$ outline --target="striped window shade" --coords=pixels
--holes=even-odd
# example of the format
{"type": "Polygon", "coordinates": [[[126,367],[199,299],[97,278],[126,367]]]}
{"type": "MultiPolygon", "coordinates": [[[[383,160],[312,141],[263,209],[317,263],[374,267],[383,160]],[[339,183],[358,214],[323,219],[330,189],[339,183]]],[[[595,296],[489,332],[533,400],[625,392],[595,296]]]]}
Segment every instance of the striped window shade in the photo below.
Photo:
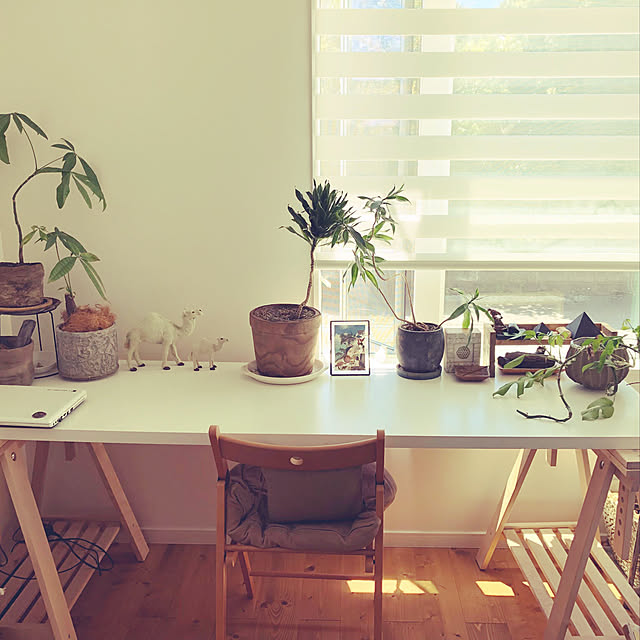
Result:
{"type": "MultiPolygon", "coordinates": [[[[401,224],[387,266],[402,269],[516,269],[637,271],[639,241],[639,13],[637,0],[353,0],[313,0],[313,48],[314,177],[348,193],[356,204],[358,195],[380,195],[402,184],[411,203],[395,210],[401,224]]],[[[347,263],[349,252],[323,252],[318,263],[325,269],[347,263]]]]}

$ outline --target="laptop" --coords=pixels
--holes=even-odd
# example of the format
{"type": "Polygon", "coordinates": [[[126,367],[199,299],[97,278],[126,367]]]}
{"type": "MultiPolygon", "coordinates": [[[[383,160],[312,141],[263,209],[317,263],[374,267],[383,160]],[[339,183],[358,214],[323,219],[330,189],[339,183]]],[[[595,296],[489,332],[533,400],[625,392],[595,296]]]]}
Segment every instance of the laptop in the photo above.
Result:
{"type": "Polygon", "coordinates": [[[65,388],[54,388],[35,386],[0,385],[0,426],[21,427],[52,428],[67,416],[87,398],[86,390],[65,388]]]}

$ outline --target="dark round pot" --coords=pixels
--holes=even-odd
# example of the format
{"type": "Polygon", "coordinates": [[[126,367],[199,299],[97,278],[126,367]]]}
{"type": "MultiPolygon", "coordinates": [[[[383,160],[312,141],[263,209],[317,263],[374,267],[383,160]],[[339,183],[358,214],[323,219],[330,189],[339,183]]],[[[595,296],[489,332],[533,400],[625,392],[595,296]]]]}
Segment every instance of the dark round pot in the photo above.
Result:
{"type": "Polygon", "coordinates": [[[43,302],[44,296],[43,290],[44,282],[44,268],[42,263],[20,263],[0,262],[0,307],[18,308],[39,305],[43,302]]]}
{"type": "Polygon", "coordinates": [[[307,375],[312,372],[316,356],[316,350],[321,322],[321,312],[312,307],[305,307],[302,319],[291,319],[298,307],[296,304],[272,304],[259,307],[252,310],[249,317],[253,338],[257,369],[261,375],[275,377],[297,377],[307,375]]]}
{"type": "MultiPolygon", "coordinates": [[[[618,384],[629,374],[629,368],[619,369],[614,370],[610,367],[605,366],[600,372],[596,367],[591,368],[583,372],[582,370],[584,366],[599,359],[600,352],[593,353],[593,349],[585,349],[573,360],[565,367],[566,375],[573,381],[593,390],[605,390],[617,380],[618,384]]],[[[578,348],[586,338],[577,338],[571,342],[567,355],[567,359],[578,351],[578,348]]],[[[615,350],[614,354],[624,360],[629,361],[628,352],[623,346],[615,350]]]]}
{"type": "Polygon", "coordinates": [[[398,374],[402,377],[413,379],[431,379],[441,376],[441,363],[445,347],[444,332],[442,328],[437,329],[437,324],[426,323],[433,331],[417,331],[403,325],[398,328],[396,336],[396,350],[399,364],[397,370],[398,374]]]}

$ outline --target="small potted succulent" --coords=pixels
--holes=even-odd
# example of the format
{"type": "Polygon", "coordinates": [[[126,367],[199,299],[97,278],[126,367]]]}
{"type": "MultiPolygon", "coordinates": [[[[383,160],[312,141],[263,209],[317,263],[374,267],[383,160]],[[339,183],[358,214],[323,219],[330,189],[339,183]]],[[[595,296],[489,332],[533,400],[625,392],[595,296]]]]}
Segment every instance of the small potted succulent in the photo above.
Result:
{"type": "Polygon", "coordinates": [[[71,272],[76,265],[81,265],[102,299],[106,301],[106,297],[104,285],[94,266],[99,259],[96,255],[90,252],[74,237],[56,227],[52,232],[41,226],[34,226],[24,239],[23,244],[27,243],[35,236],[37,241],[44,243],[44,252],[54,248],[58,259],[52,269],[48,279],[49,284],[63,279],[65,295],[65,310],[62,315],[64,321],[55,328],[58,370],[62,377],[73,380],[92,380],[102,378],[112,374],[118,369],[118,345],[114,315],[106,305],[77,306],[71,280],[71,272]],[[69,255],[62,255],[65,249],[69,255]]]}
{"type": "Polygon", "coordinates": [[[445,342],[443,327],[445,323],[461,316],[463,317],[463,329],[468,330],[468,341],[470,341],[474,325],[474,319],[479,320],[481,313],[492,320],[487,310],[478,303],[479,291],[471,295],[457,289],[451,289],[462,297],[463,301],[446,319],[439,323],[417,321],[408,284],[405,277],[404,282],[411,314],[411,320],[399,316],[381,288],[379,281],[386,279],[382,268],[383,258],[376,253],[375,240],[390,243],[396,228],[396,222],[390,211],[391,205],[397,202],[408,202],[408,199],[400,195],[404,187],[394,188],[385,196],[372,198],[367,196],[359,196],[365,203],[365,207],[373,216],[373,221],[368,232],[362,234],[364,242],[357,244],[353,251],[354,258],[350,268],[347,272],[350,276],[349,289],[360,279],[373,285],[380,294],[393,315],[400,322],[396,336],[396,349],[398,361],[397,372],[401,377],[412,379],[432,379],[440,376],[442,371],[441,362],[444,354],[445,342]]]}
{"type": "Polygon", "coordinates": [[[316,249],[324,245],[344,245],[351,241],[364,245],[364,240],[356,228],[358,221],[353,210],[348,204],[346,194],[331,188],[329,182],[320,185],[314,181],[313,189],[305,194],[296,189],[295,195],[302,207],[301,212],[288,205],[288,210],[295,226],[282,227],[309,244],[309,271],[305,296],[300,303],[284,303],[264,305],[251,310],[249,317],[253,338],[257,369],[261,375],[275,377],[297,377],[307,375],[313,370],[318,336],[321,323],[320,311],[308,305],[311,291],[316,249]]]}
{"type": "Polygon", "coordinates": [[[39,162],[32,139],[34,135],[48,140],[46,133],[31,119],[22,113],[0,114],[0,161],[6,164],[10,163],[6,134],[12,124],[20,135],[25,137],[31,150],[33,158],[33,169],[20,183],[12,194],[12,213],[17,232],[17,252],[18,262],[0,262],[0,307],[20,308],[40,305],[43,301],[44,275],[44,268],[42,264],[25,262],[23,248],[30,237],[24,236],[17,209],[17,198],[23,188],[38,176],[53,173],[60,174],[60,182],[56,189],[56,200],[58,208],[62,208],[67,200],[71,185],[75,186],[88,207],[92,207],[91,197],[95,197],[102,205],[103,211],[106,207],[106,201],[96,174],[86,160],[78,155],[72,143],[65,139],[50,146],[62,152],[53,159],[43,164],[39,162]]]}

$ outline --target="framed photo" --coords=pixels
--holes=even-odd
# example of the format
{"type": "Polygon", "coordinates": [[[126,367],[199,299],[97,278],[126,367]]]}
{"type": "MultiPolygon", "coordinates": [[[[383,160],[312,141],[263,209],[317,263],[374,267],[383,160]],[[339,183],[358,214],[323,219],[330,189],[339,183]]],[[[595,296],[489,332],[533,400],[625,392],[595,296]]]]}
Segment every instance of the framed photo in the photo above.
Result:
{"type": "Polygon", "coordinates": [[[330,365],[330,375],[370,375],[370,353],[369,320],[359,321],[330,321],[331,350],[330,365]]]}

